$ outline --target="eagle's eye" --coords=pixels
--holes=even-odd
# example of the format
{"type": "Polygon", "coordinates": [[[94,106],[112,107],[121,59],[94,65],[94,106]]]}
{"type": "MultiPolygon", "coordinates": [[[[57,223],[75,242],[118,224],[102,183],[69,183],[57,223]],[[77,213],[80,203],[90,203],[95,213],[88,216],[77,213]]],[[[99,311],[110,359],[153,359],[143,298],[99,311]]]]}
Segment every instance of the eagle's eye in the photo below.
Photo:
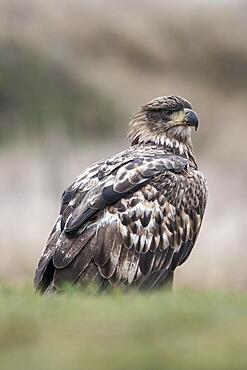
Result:
{"type": "Polygon", "coordinates": [[[169,116],[170,115],[174,112],[171,110],[165,110],[165,115],[169,116]]]}

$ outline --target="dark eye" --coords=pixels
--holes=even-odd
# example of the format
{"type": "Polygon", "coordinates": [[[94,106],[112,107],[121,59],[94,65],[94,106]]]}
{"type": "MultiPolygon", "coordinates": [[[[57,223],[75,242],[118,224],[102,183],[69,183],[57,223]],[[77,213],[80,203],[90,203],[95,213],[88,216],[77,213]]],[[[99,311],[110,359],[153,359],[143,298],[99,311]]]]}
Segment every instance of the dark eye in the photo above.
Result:
{"type": "Polygon", "coordinates": [[[169,116],[170,115],[174,112],[171,110],[165,110],[165,115],[169,116]]]}

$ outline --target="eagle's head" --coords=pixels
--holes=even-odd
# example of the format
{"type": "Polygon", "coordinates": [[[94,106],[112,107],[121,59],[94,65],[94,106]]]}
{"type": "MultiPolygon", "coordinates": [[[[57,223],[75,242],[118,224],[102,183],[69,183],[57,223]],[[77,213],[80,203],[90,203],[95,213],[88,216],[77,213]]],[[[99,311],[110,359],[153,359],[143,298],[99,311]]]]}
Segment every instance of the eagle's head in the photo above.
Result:
{"type": "Polygon", "coordinates": [[[197,114],[193,111],[190,103],[184,98],[177,96],[163,96],[154,99],[140,107],[132,117],[130,123],[128,137],[132,145],[147,143],[165,144],[166,139],[174,139],[187,145],[191,146],[191,127],[197,129],[199,123],[197,114]]]}

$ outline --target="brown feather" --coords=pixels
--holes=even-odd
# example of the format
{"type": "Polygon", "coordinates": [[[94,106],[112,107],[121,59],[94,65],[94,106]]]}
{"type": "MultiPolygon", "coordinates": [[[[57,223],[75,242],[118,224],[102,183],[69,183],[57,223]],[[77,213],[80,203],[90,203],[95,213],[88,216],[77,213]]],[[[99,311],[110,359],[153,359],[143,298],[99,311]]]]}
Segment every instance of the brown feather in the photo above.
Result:
{"type": "Polygon", "coordinates": [[[102,266],[99,266],[100,275],[106,279],[109,279],[113,275],[116,268],[118,264],[122,246],[121,240],[118,234],[116,234],[116,237],[112,245],[112,253],[110,254],[110,258],[106,264],[102,266]]]}
{"type": "Polygon", "coordinates": [[[54,277],[54,284],[57,289],[60,290],[62,289],[64,284],[67,283],[71,283],[71,284],[75,282],[83,272],[92,260],[92,256],[90,242],[89,240],[88,242],[80,252],[81,253],[77,254],[70,264],[63,268],[57,269],[55,270],[54,277]]]}
{"type": "Polygon", "coordinates": [[[56,268],[59,269],[63,268],[70,264],[72,260],[76,257],[87,243],[90,240],[94,234],[96,229],[96,225],[92,225],[91,227],[87,229],[80,235],[76,236],[73,238],[67,237],[65,233],[62,234],[59,241],[58,240],[59,246],[58,244],[57,248],[53,257],[53,263],[56,268]]]}

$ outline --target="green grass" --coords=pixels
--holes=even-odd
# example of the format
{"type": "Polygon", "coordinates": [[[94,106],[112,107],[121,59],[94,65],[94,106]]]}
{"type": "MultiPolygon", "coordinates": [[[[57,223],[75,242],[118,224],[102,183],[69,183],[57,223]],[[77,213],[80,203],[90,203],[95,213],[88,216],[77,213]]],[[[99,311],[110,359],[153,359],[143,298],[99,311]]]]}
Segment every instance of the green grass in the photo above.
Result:
{"type": "Polygon", "coordinates": [[[231,370],[247,369],[247,295],[211,292],[178,291],[173,293],[160,292],[148,295],[118,293],[106,295],[87,294],[69,289],[63,296],[43,297],[34,294],[30,288],[15,288],[3,286],[0,289],[0,370],[30,370],[58,370],[136,369],[167,369],[172,370],[227,369],[231,370]]]}

